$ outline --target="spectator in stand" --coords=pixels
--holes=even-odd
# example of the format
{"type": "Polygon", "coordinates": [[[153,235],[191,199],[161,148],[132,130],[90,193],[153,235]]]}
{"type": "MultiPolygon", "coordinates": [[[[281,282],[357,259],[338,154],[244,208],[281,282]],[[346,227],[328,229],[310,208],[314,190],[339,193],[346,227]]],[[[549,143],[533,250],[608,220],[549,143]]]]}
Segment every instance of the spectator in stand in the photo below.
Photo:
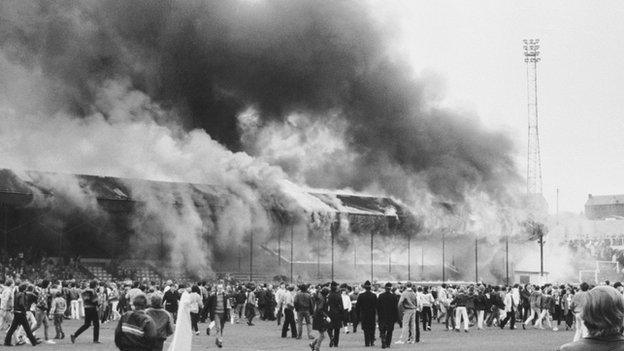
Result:
{"type": "Polygon", "coordinates": [[[64,317],[65,312],[67,309],[67,305],[66,300],[63,296],[62,291],[58,291],[56,295],[51,304],[50,313],[53,317],[56,335],[55,334],[55,339],[64,339],[65,335],[62,328],[62,324],[64,317]]]}
{"type": "Polygon", "coordinates": [[[155,294],[150,297],[150,307],[145,311],[152,319],[154,321],[156,333],[156,337],[152,351],[162,351],[163,349],[164,342],[169,336],[173,334],[173,319],[170,313],[162,308],[163,301],[160,295],[155,294]]]}
{"type": "Polygon", "coordinates": [[[624,338],[622,335],[622,326],[624,323],[624,301],[621,294],[614,288],[607,286],[598,286],[587,292],[583,288],[582,299],[581,317],[587,329],[588,336],[579,339],[573,342],[561,346],[560,351],[591,351],[624,350],[624,338]]]}
{"type": "Polygon", "coordinates": [[[153,319],[146,313],[147,301],[145,295],[138,295],[134,297],[132,304],[133,306],[133,311],[127,312],[121,317],[115,332],[115,345],[122,351],[149,351],[153,350],[158,338],[155,324],[153,319]]]}
{"type": "Polygon", "coordinates": [[[99,301],[95,290],[99,284],[94,280],[89,283],[89,288],[87,289],[81,294],[84,305],[85,315],[85,319],[84,324],[73,334],[69,336],[73,344],[79,335],[93,325],[93,343],[99,344],[99,330],[100,326],[99,322],[98,311],[99,301]]]}

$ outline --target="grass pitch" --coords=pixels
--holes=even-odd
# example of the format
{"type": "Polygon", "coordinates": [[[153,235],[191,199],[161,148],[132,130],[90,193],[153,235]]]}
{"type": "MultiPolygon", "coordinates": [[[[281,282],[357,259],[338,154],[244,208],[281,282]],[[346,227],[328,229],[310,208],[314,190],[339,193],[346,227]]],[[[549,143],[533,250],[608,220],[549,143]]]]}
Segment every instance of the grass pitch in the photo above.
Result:
{"type": "MultiPolygon", "coordinates": [[[[574,335],[573,331],[560,331],[529,329],[503,330],[493,327],[482,331],[473,328],[467,333],[450,332],[445,330],[442,324],[434,323],[432,331],[421,332],[421,342],[415,345],[397,345],[393,344],[391,349],[398,350],[429,350],[434,351],[447,350],[510,351],[514,350],[523,351],[536,349],[541,350],[555,350],[561,345],[571,341],[574,335]]],[[[276,322],[266,322],[258,320],[253,323],[257,325],[249,327],[245,324],[226,325],[225,332],[223,350],[310,350],[304,329],[304,337],[301,341],[290,338],[281,338],[281,327],[276,326],[276,322]]],[[[64,322],[63,328],[67,336],[64,340],[58,340],[56,345],[40,344],[37,349],[54,351],[59,350],[91,350],[95,351],[116,350],[113,339],[116,322],[101,325],[100,336],[101,344],[92,344],[92,329],[88,330],[79,337],[76,344],[72,344],[68,337],[81,325],[80,321],[70,320],[64,322]]],[[[362,331],[358,330],[355,334],[341,334],[340,339],[339,349],[356,350],[369,350],[381,347],[378,339],[374,348],[364,348],[364,339],[362,331]]],[[[214,336],[206,336],[205,331],[207,324],[200,324],[201,335],[193,337],[193,350],[217,349],[214,336]]],[[[400,329],[396,325],[393,342],[397,340],[400,335],[400,329]]],[[[328,338],[323,341],[322,349],[328,349],[328,338]]],[[[43,329],[36,333],[40,338],[43,334],[43,329]]],[[[28,344],[19,349],[32,349],[28,344]]],[[[53,326],[49,332],[54,335],[53,326]]],[[[166,342],[165,350],[169,347],[166,342]]]]}

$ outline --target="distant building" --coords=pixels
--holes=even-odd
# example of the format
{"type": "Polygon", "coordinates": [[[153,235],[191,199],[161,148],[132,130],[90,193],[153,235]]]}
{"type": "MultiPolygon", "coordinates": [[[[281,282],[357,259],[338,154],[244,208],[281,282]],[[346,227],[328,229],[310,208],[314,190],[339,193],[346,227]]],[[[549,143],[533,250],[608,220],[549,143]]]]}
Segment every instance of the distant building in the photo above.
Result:
{"type": "Polygon", "coordinates": [[[586,217],[591,220],[618,219],[624,219],[624,195],[595,195],[589,194],[588,199],[585,205],[585,209],[586,217]]]}

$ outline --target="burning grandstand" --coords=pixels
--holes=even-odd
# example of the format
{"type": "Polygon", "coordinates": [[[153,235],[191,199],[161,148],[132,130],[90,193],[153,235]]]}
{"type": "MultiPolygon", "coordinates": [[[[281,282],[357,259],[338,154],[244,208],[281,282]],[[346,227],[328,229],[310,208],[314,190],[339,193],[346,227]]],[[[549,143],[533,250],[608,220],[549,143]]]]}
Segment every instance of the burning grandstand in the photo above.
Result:
{"type": "MultiPolygon", "coordinates": [[[[288,204],[273,201],[271,206],[262,209],[271,229],[269,233],[260,227],[251,230],[238,241],[234,238],[224,240],[216,231],[232,224],[220,222],[223,214],[236,201],[226,189],[203,184],[163,182],[82,175],[68,175],[28,171],[18,172],[0,169],[0,200],[3,210],[3,252],[22,252],[27,248],[45,252],[50,256],[65,258],[81,255],[86,262],[105,262],[131,259],[151,262],[155,270],[168,262],[178,262],[166,268],[187,276],[210,277],[216,272],[249,272],[250,278],[255,277],[253,257],[256,252],[255,269],[260,272],[279,274],[282,262],[294,263],[294,252],[296,247],[297,268],[291,274],[304,275],[309,279],[309,274],[322,258],[325,267],[329,252],[321,252],[318,243],[329,241],[339,247],[349,246],[354,236],[414,236],[422,229],[419,220],[400,203],[391,199],[349,194],[335,194],[306,191],[291,184],[284,196],[288,204]],[[190,253],[196,249],[206,252],[200,258],[211,257],[212,265],[202,265],[202,261],[186,261],[194,257],[186,255],[175,257],[176,249],[171,245],[185,245],[179,240],[169,240],[173,234],[158,216],[166,206],[176,213],[184,212],[188,201],[197,213],[203,232],[196,234],[195,249],[189,246],[178,249],[190,253]],[[146,193],[158,199],[161,207],[157,213],[152,212],[146,202],[146,193]],[[245,268],[240,267],[241,256],[232,254],[244,244],[245,268]],[[82,197],[81,205],[89,201],[92,206],[84,207],[68,199],[72,196],[82,197]],[[283,240],[289,243],[290,258],[281,254],[283,240]],[[73,183],[76,187],[73,194],[61,186],[73,183]],[[277,260],[268,260],[266,256],[277,256],[277,260]],[[277,250],[272,249],[277,242],[277,250]]],[[[172,274],[166,270],[159,269],[159,275],[172,274]]],[[[333,273],[333,252],[331,252],[331,268],[333,273]]],[[[343,274],[350,273],[336,267],[343,274]]]]}

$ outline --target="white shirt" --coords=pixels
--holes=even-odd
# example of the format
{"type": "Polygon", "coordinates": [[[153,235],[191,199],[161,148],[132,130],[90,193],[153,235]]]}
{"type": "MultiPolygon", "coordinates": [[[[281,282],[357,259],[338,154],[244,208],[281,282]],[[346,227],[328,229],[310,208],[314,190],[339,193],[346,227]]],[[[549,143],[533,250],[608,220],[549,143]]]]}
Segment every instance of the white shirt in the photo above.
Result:
{"type": "Polygon", "coordinates": [[[13,305],[14,289],[11,287],[4,287],[4,288],[0,297],[0,310],[9,311],[13,309],[13,305]]]}
{"type": "Polygon", "coordinates": [[[419,293],[419,297],[421,298],[421,303],[423,307],[431,307],[434,301],[433,297],[431,293],[423,294],[419,293]]]}
{"type": "Polygon", "coordinates": [[[341,294],[342,301],[344,309],[348,310],[346,311],[351,311],[352,307],[351,299],[350,299],[349,295],[345,294],[341,294]]]}

